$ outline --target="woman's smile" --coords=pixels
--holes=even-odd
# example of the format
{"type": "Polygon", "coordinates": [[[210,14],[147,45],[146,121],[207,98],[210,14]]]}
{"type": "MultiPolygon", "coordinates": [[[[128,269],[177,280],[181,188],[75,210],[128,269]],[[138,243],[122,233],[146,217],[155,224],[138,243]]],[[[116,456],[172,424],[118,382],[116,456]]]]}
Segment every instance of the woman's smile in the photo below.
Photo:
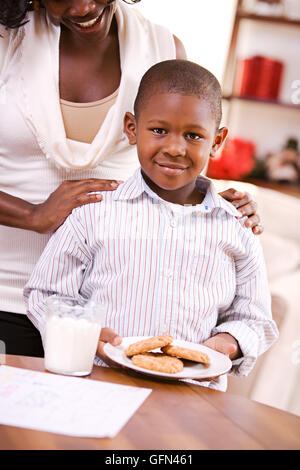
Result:
{"type": "Polygon", "coordinates": [[[85,0],[71,2],[64,0],[58,3],[54,0],[44,0],[43,3],[48,13],[51,20],[56,25],[63,24],[64,29],[85,36],[89,34],[96,35],[99,40],[104,39],[108,35],[117,6],[116,1],[108,3],[100,0],[91,1],[85,0]]]}
{"type": "Polygon", "coordinates": [[[75,21],[74,19],[67,19],[66,22],[71,23],[73,27],[74,27],[79,31],[82,33],[87,33],[94,32],[98,30],[102,27],[102,23],[101,25],[103,19],[106,14],[107,9],[105,7],[100,14],[99,14],[95,17],[91,19],[84,20],[84,18],[82,18],[82,20],[75,21]]]}

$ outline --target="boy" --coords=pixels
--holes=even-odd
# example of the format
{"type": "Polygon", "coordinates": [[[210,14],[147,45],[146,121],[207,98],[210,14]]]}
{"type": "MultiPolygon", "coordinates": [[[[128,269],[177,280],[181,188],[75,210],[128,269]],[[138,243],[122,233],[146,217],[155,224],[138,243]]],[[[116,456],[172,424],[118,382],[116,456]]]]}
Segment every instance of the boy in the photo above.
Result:
{"type": "MultiPolygon", "coordinates": [[[[204,344],[228,355],[233,361],[233,371],[238,374],[249,374],[258,355],[264,352],[277,337],[277,329],[272,319],[268,286],[263,258],[259,243],[249,228],[245,228],[237,210],[218,195],[207,178],[198,176],[223,143],[229,131],[225,127],[219,128],[221,120],[221,89],[216,77],[198,65],[187,61],[173,60],[156,64],[143,76],[134,107],[134,114],[126,113],[124,120],[124,129],[131,145],[136,145],[141,168],[114,192],[104,193],[102,202],[83,206],[73,211],[61,228],[53,235],[39,261],[25,289],[29,317],[43,335],[45,320],[45,298],[54,294],[90,298],[107,306],[107,314],[103,324],[122,336],[152,336],[167,332],[175,338],[204,344]]],[[[216,385],[210,384],[214,388],[225,389],[226,377],[220,377],[216,385]]],[[[120,337],[114,336],[114,345],[121,341],[120,337]]],[[[101,355],[101,341],[97,352],[101,355]]]]}

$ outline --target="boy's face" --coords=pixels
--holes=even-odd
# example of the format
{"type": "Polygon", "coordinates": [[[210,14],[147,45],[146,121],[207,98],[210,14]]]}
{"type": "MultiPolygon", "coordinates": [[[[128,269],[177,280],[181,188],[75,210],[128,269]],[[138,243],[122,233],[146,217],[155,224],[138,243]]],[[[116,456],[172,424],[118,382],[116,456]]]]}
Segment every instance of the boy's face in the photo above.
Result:
{"type": "Polygon", "coordinates": [[[185,203],[183,199],[195,189],[195,181],[206,165],[210,157],[214,155],[225,139],[227,134],[227,129],[216,130],[216,122],[211,110],[206,101],[195,96],[187,96],[174,93],[163,93],[152,96],[141,110],[137,122],[131,113],[126,113],[124,123],[127,136],[131,145],[137,144],[138,157],[144,174],[152,183],[152,189],[162,196],[168,191],[173,192],[172,202],[185,203]]]}

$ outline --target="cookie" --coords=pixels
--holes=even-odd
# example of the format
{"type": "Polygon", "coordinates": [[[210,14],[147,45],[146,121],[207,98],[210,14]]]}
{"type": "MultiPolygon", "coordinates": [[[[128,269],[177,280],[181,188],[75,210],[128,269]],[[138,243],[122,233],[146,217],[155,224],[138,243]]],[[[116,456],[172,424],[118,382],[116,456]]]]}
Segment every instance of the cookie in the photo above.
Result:
{"type": "Polygon", "coordinates": [[[153,337],[131,344],[125,351],[125,355],[129,357],[135,355],[150,351],[154,349],[163,347],[169,344],[173,341],[173,337],[169,335],[163,335],[159,336],[153,337]]]}
{"type": "Polygon", "coordinates": [[[137,366],[143,368],[154,371],[165,373],[173,374],[182,370],[184,366],[182,361],[179,359],[162,353],[146,352],[146,353],[135,355],[131,358],[132,363],[137,366]]]}
{"type": "Polygon", "coordinates": [[[171,356],[175,356],[180,358],[189,360],[202,363],[206,365],[210,364],[210,359],[208,355],[200,351],[177,346],[173,345],[168,345],[166,346],[161,348],[164,353],[169,355],[171,356]]]}

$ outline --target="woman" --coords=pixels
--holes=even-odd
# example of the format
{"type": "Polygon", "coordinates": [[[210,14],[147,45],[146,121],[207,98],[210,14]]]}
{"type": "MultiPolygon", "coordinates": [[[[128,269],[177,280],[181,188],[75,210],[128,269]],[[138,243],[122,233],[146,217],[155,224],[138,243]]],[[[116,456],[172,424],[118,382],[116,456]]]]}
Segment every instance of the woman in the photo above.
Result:
{"type": "MultiPolygon", "coordinates": [[[[112,190],[131,175],[138,165],[136,153],[128,144],[122,129],[122,120],[126,111],[131,111],[141,76],[152,64],[167,59],[186,57],[182,43],[164,28],[153,24],[119,0],[72,0],[14,1],[6,0],[0,10],[0,23],[5,26],[0,29],[0,110],[0,149],[1,182],[0,203],[0,300],[0,338],[6,346],[6,353],[42,356],[43,350],[39,333],[24,314],[23,287],[50,236],[63,222],[75,206],[102,200],[97,191],[112,190]]],[[[230,190],[222,195],[242,207],[250,217],[248,222],[261,231],[253,203],[246,198],[234,197],[230,190]]],[[[102,340],[112,340],[115,333],[104,329],[102,340]]]]}

